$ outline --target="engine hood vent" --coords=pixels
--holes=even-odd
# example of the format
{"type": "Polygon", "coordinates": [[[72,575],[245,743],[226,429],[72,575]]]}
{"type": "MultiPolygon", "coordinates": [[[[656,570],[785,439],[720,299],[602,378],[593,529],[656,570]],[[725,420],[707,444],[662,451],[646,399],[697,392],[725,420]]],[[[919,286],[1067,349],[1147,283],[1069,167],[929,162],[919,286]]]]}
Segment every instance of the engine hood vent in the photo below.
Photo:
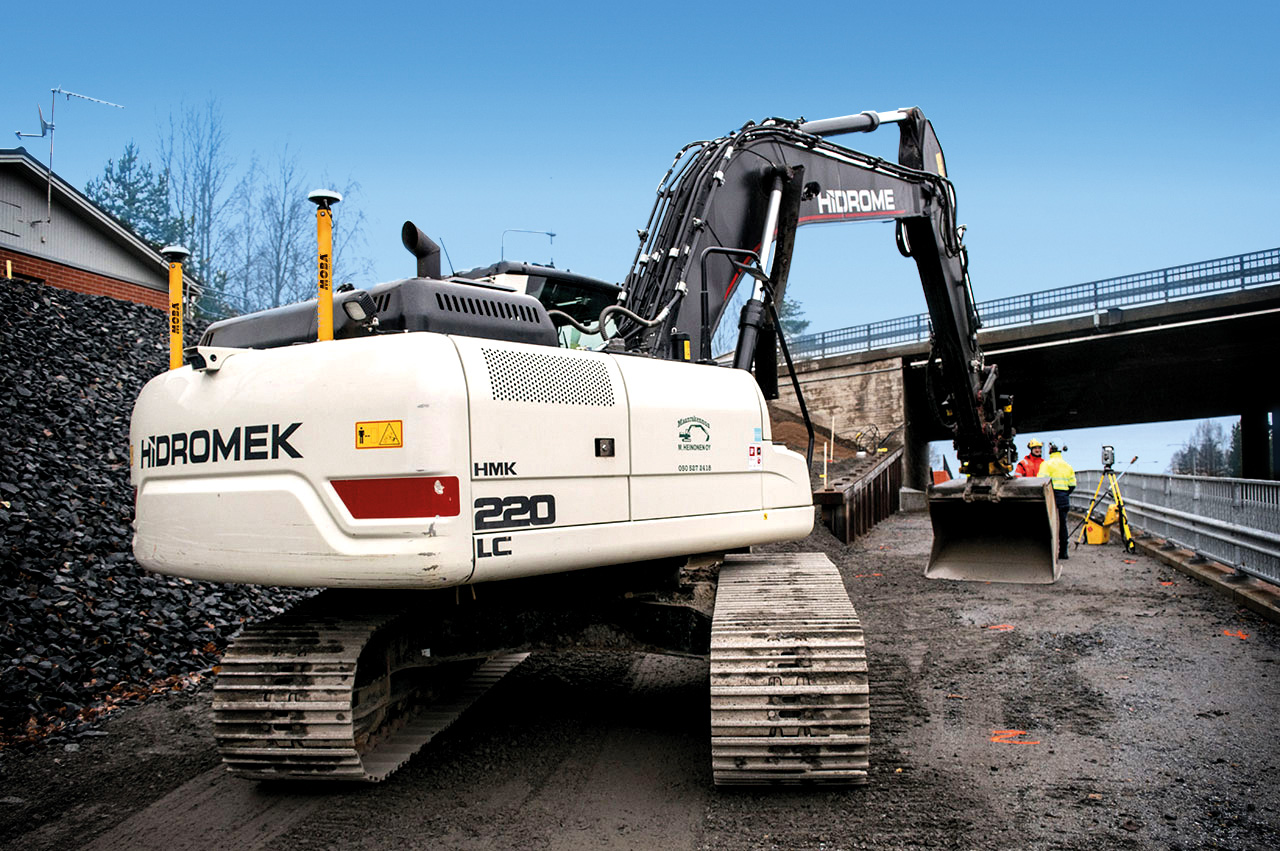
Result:
{"type": "MultiPolygon", "coordinates": [[[[378,332],[424,331],[557,347],[557,333],[543,305],[534,297],[497,288],[449,281],[415,278],[373,286],[367,290],[377,308],[378,332]]],[[[271,348],[315,341],[317,337],[316,300],[309,301],[216,322],[210,325],[200,340],[201,345],[237,348],[271,348]]],[[[374,331],[349,319],[338,306],[346,294],[338,292],[335,296],[334,340],[370,335],[374,331]]]]}

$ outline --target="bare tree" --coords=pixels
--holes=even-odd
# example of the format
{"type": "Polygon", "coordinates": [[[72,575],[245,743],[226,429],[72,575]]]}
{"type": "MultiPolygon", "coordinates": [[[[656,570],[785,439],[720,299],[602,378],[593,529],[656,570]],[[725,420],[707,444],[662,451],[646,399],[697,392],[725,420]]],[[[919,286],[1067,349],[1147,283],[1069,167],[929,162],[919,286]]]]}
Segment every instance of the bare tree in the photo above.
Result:
{"type": "MultiPolygon", "coordinates": [[[[315,230],[313,209],[307,201],[308,179],[300,173],[297,156],[286,146],[268,168],[254,156],[238,181],[234,181],[234,164],[218,101],[211,99],[199,108],[180,108],[159,131],[160,163],[168,177],[172,216],[177,222],[175,237],[192,252],[187,268],[204,286],[199,306],[205,319],[272,307],[315,297],[315,230]]],[[[345,202],[335,209],[334,258],[335,281],[369,275],[372,270],[364,234],[365,216],[355,198],[360,194],[360,184],[350,178],[340,188],[345,202]]]]}
{"type": "Polygon", "coordinates": [[[1225,476],[1230,474],[1228,463],[1228,444],[1221,424],[1206,419],[1197,425],[1187,442],[1173,454],[1169,468],[1172,473],[1207,476],[1225,476]]]}
{"type": "MultiPolygon", "coordinates": [[[[362,188],[360,183],[349,177],[344,184],[336,184],[326,174],[320,184],[326,188],[335,188],[344,198],[334,209],[333,216],[334,230],[333,241],[333,279],[336,284],[361,278],[370,278],[373,273],[373,264],[367,253],[368,245],[365,233],[366,217],[359,203],[362,188]]],[[[370,281],[360,287],[374,282],[370,281]]]]}
{"type": "Polygon", "coordinates": [[[235,164],[230,156],[220,108],[216,100],[211,98],[202,108],[185,107],[179,119],[170,113],[167,127],[161,127],[159,146],[161,162],[169,177],[172,209],[180,224],[178,237],[191,252],[190,270],[207,285],[215,284],[215,271],[225,232],[225,221],[233,198],[227,187],[235,164]]]}
{"type": "Polygon", "coordinates": [[[254,156],[232,194],[232,208],[225,240],[226,251],[223,260],[226,276],[226,284],[223,295],[231,311],[237,313],[251,312],[264,306],[260,284],[261,278],[261,236],[260,185],[264,177],[258,161],[254,156]]]}
{"type": "Polygon", "coordinates": [[[286,145],[271,175],[264,181],[258,203],[260,215],[261,236],[259,256],[260,268],[259,291],[266,306],[271,307],[311,297],[314,281],[310,274],[314,254],[311,249],[314,241],[304,179],[298,172],[296,155],[291,155],[286,145]]]}

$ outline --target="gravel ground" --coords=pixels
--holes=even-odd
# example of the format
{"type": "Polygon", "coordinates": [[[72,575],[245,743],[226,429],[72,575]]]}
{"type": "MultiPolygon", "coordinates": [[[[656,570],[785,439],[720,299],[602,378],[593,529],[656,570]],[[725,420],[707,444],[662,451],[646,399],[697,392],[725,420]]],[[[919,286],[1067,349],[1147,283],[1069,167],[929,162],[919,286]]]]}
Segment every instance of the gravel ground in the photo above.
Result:
{"type": "Polygon", "coordinates": [[[4,528],[0,616],[0,849],[344,849],[418,848],[927,849],[1272,849],[1280,847],[1280,751],[1273,734],[1280,697],[1280,630],[1150,558],[1128,556],[1117,546],[1079,548],[1052,587],[924,581],[930,532],[923,515],[897,515],[848,548],[819,528],[807,540],[771,549],[824,551],[838,566],[867,630],[872,686],[872,773],[868,787],[835,790],[717,791],[710,785],[706,660],[603,653],[535,654],[388,782],[374,787],[312,789],[239,781],[220,771],[211,738],[207,672],[242,621],[286,606],[295,592],[167,579],[141,573],[128,551],[127,415],[139,386],[164,366],[163,321],[157,312],[101,298],[0,281],[0,334],[6,358],[0,377],[7,451],[0,456],[0,528],[4,528]]]}
{"type": "Polygon", "coordinates": [[[217,766],[208,728],[207,690],[167,697],[121,713],[72,753],[52,746],[5,761],[0,787],[0,832],[11,849],[119,848],[322,849],[429,848],[926,849],[1273,849],[1280,846],[1280,795],[1273,782],[1280,764],[1273,730],[1280,699],[1280,630],[1148,557],[1129,557],[1119,546],[1081,547],[1052,587],[925,581],[921,574],[931,537],[923,515],[897,515],[846,549],[820,529],[803,542],[774,549],[823,550],[838,564],[867,630],[872,673],[873,767],[869,786],[841,790],[717,791],[710,784],[705,660],[617,654],[535,654],[391,780],[378,786],[319,791],[250,783],[226,777],[217,766]]]}

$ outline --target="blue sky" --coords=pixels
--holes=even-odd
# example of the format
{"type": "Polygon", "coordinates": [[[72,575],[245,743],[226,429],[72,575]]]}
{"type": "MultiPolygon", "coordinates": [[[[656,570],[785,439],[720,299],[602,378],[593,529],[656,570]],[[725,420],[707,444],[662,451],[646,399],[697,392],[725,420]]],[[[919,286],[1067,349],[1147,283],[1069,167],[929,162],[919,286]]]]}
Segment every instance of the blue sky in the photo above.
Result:
{"type": "MultiPolygon", "coordinates": [[[[495,262],[507,229],[553,231],[556,237],[510,233],[504,253],[616,281],[625,276],[660,178],[678,147],[768,116],[817,118],[918,104],[934,122],[956,185],[978,301],[1280,245],[1274,199],[1280,196],[1279,62],[1274,49],[1280,6],[1268,3],[1057,4],[813,3],[803,5],[650,3],[252,4],[231,1],[218,4],[21,4],[5,11],[10,48],[0,95],[0,132],[38,130],[37,105],[47,111],[53,86],[124,104],[123,111],[78,100],[58,102],[55,170],[80,187],[130,140],[155,157],[158,127],[170,113],[217,98],[235,160],[273,159],[288,145],[313,183],[358,181],[374,281],[411,275],[414,262],[398,243],[400,222],[410,218],[444,244],[457,269],[495,262]]],[[[798,237],[790,289],[817,331],[918,312],[925,306],[911,263],[897,256],[887,225],[805,228],[798,237]]],[[[1191,432],[1189,425],[1111,429],[1102,440],[1162,471],[1173,447],[1191,432]],[[1123,448],[1130,433],[1143,450],[1123,448]]],[[[845,137],[863,150],[894,156],[897,132],[888,128],[870,136],[845,137]]],[[[23,140],[42,161],[48,152],[46,140],[23,140]]],[[[1090,466],[1096,451],[1075,454],[1077,466],[1090,466]]]]}

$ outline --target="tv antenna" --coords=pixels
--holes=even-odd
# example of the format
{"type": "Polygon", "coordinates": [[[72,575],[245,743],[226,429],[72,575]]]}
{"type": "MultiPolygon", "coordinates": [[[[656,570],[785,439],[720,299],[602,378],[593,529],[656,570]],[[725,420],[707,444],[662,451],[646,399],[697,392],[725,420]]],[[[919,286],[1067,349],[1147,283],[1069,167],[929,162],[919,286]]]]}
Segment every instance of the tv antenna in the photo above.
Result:
{"type": "MultiPolygon", "coordinates": [[[[503,231],[500,247],[500,259],[505,261],[505,236],[509,233],[520,233],[539,234],[548,236],[552,246],[556,235],[554,232],[536,230],[520,229],[507,229],[503,231]]],[[[552,257],[547,265],[554,267],[554,261],[552,257]]]]}
{"type": "Polygon", "coordinates": [[[40,118],[41,134],[14,132],[18,138],[42,138],[47,135],[49,139],[49,151],[47,185],[47,213],[46,222],[51,222],[51,189],[53,169],[53,148],[55,125],[54,120],[57,94],[63,94],[68,101],[73,97],[117,108],[124,109],[122,105],[81,94],[65,90],[59,86],[51,89],[51,104],[50,119],[45,121],[42,111],[38,105],[38,113],[40,118]]]}

